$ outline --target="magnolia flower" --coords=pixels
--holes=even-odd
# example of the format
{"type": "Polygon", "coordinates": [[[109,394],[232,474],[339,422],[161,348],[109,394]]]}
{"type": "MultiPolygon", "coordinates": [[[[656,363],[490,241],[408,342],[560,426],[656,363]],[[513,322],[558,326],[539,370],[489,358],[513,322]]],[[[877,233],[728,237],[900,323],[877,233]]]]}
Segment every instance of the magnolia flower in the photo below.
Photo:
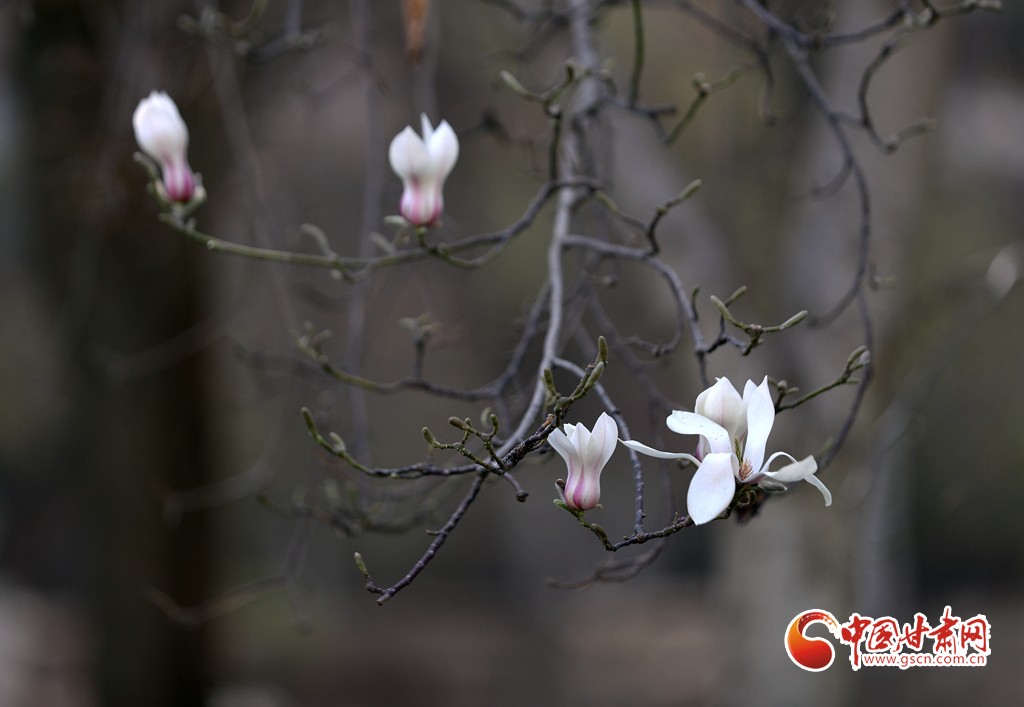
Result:
{"type": "Polygon", "coordinates": [[[141,149],[156,161],[161,167],[165,194],[170,201],[187,202],[195,190],[195,179],[187,160],[188,130],[173,100],[164,92],[155,90],[138,104],[133,116],[133,125],[136,139],[141,149]]]}
{"type": "Polygon", "coordinates": [[[458,140],[453,130],[445,120],[434,130],[426,114],[421,114],[423,138],[408,126],[392,140],[389,150],[389,158],[392,169],[402,179],[404,188],[400,204],[400,213],[407,220],[417,226],[431,225],[439,219],[443,210],[443,185],[458,159],[459,151],[458,140]]]}
{"type": "Polygon", "coordinates": [[[596,422],[592,433],[583,425],[565,423],[563,432],[556,429],[548,436],[548,442],[565,461],[568,468],[568,477],[564,490],[564,501],[570,509],[578,511],[590,510],[596,506],[600,497],[600,474],[614,451],[617,440],[617,425],[607,413],[602,413],[596,422]]]}
{"type": "Polygon", "coordinates": [[[689,513],[696,525],[712,521],[727,508],[735,495],[736,483],[753,484],[768,480],[785,483],[803,480],[817,487],[824,497],[826,506],[831,505],[831,494],[821,481],[814,476],[818,466],[811,455],[800,461],[785,452],[777,452],[765,459],[766,443],[774,422],[775,410],[770,396],[766,377],[759,387],[748,381],[740,404],[743,408],[742,414],[736,416],[738,395],[728,379],[719,379],[718,383],[699,396],[697,408],[706,414],[675,411],[667,419],[668,427],[677,433],[700,435],[699,459],[688,454],[662,452],[636,442],[622,442],[637,452],[660,458],[673,459],[687,459],[699,466],[688,489],[687,504],[689,513]],[[769,471],[770,463],[782,455],[793,462],[774,472],[769,471]]]}

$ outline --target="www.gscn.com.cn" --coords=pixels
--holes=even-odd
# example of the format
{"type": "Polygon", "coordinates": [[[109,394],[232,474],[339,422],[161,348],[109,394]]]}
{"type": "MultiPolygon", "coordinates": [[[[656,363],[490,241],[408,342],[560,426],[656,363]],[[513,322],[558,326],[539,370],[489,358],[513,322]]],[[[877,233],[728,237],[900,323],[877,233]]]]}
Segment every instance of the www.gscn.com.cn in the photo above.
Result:
{"type": "Polygon", "coordinates": [[[862,662],[864,666],[891,666],[903,669],[921,666],[932,667],[955,666],[973,666],[980,667],[986,665],[988,656],[977,653],[965,655],[935,654],[926,653],[918,654],[899,653],[895,654],[869,654],[862,655],[862,662]]]}
{"type": "Polygon", "coordinates": [[[863,666],[887,666],[900,668],[921,667],[985,666],[990,652],[990,626],[986,617],[980,614],[966,620],[951,615],[951,607],[947,605],[936,626],[930,625],[922,613],[915,614],[913,622],[901,625],[892,617],[872,618],[853,613],[848,622],[841,625],[830,612],[819,610],[804,611],[791,621],[785,633],[784,642],[788,654],[795,664],[808,671],[818,672],[830,667],[835,657],[835,649],[828,639],[805,636],[805,630],[814,623],[821,623],[844,645],[850,647],[850,661],[853,671],[863,666]],[[930,652],[924,651],[930,641],[930,652]]]}

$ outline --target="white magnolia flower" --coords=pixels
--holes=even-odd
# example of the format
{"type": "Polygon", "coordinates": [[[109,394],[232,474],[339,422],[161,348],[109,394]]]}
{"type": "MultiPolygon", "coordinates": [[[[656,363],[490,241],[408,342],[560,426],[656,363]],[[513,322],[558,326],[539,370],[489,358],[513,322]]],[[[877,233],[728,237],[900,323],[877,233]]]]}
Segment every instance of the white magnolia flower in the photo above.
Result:
{"type": "Polygon", "coordinates": [[[459,155],[459,143],[454,131],[445,120],[434,130],[426,114],[421,114],[423,138],[408,126],[392,140],[389,150],[389,158],[392,169],[402,179],[404,188],[400,204],[400,213],[407,220],[417,226],[434,224],[440,217],[443,210],[443,188],[445,180],[454,167],[459,155]]]}
{"type": "Polygon", "coordinates": [[[195,179],[187,160],[188,130],[173,100],[165,92],[153,90],[150,95],[139,103],[133,115],[133,125],[136,139],[141,149],[156,161],[161,167],[165,194],[171,201],[187,202],[195,190],[195,179]]]}
{"type": "MultiPolygon", "coordinates": [[[[821,481],[814,476],[818,466],[811,455],[800,461],[785,452],[777,452],[765,459],[765,447],[774,422],[775,413],[766,378],[759,387],[747,381],[741,403],[745,407],[744,421],[736,422],[735,432],[705,415],[675,410],[667,420],[668,427],[679,434],[701,435],[701,448],[706,450],[700,460],[689,454],[662,452],[636,442],[622,442],[637,452],[660,458],[673,459],[688,459],[699,466],[688,489],[687,502],[689,514],[697,525],[712,521],[729,506],[735,494],[737,481],[744,484],[755,484],[766,479],[786,483],[803,480],[817,487],[824,497],[826,506],[831,505],[831,494],[821,481]],[[774,472],[768,470],[771,462],[782,455],[793,462],[774,472]],[[746,439],[742,439],[745,421],[746,439]]],[[[735,420],[736,400],[732,395],[739,396],[725,378],[698,397],[698,408],[718,417],[719,409],[708,405],[717,400],[723,401],[720,410],[729,412],[719,417],[728,424],[735,420]]]]}
{"type": "Polygon", "coordinates": [[[581,424],[564,424],[565,433],[556,429],[548,436],[548,442],[565,461],[568,468],[568,476],[564,490],[564,501],[570,509],[581,511],[590,510],[596,506],[600,497],[600,474],[613,453],[617,442],[617,425],[607,413],[602,413],[595,423],[593,433],[581,424]]]}

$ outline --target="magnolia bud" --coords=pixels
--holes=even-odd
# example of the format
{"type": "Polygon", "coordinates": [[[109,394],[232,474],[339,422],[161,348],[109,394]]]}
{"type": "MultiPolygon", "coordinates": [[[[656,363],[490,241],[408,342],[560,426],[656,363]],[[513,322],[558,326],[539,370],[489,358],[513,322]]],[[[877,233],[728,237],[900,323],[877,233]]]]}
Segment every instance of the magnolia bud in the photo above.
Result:
{"type": "Polygon", "coordinates": [[[434,224],[441,216],[443,209],[443,188],[445,180],[454,167],[459,155],[459,143],[454,131],[445,120],[435,130],[424,113],[421,117],[423,134],[422,138],[408,126],[392,140],[389,150],[389,158],[392,169],[402,179],[404,188],[400,204],[401,215],[408,221],[417,226],[428,226],[434,224]]]}
{"type": "Polygon", "coordinates": [[[133,115],[133,124],[136,140],[141,149],[156,161],[161,168],[164,193],[169,200],[177,202],[188,202],[195,190],[195,179],[187,160],[188,130],[173,100],[166,93],[153,90],[149,97],[141,100],[133,115]]]}
{"type": "Polygon", "coordinates": [[[563,488],[564,502],[571,510],[584,511],[594,508],[598,503],[600,496],[600,474],[616,448],[618,431],[615,421],[603,412],[596,422],[592,433],[583,424],[564,424],[565,433],[556,429],[549,435],[548,440],[552,447],[566,462],[568,469],[568,477],[563,488]]]}

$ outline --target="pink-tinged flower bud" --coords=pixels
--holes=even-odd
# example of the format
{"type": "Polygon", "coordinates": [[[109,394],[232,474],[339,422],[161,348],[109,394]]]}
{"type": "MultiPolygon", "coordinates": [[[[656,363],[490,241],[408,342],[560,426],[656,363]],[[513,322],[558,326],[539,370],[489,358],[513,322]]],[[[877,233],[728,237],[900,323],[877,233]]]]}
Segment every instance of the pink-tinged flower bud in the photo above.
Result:
{"type": "Polygon", "coordinates": [[[591,432],[582,424],[564,424],[565,433],[556,429],[548,436],[548,441],[555,450],[565,461],[568,467],[568,477],[564,490],[564,501],[570,509],[581,511],[590,510],[596,506],[600,497],[600,475],[605,465],[611,457],[617,443],[617,424],[606,413],[602,413],[591,432]]]}
{"type": "Polygon", "coordinates": [[[443,188],[445,180],[454,167],[459,155],[459,143],[454,131],[445,120],[435,130],[424,113],[421,117],[423,134],[422,138],[408,126],[392,140],[389,150],[389,158],[392,169],[402,179],[404,188],[400,204],[400,214],[412,224],[419,226],[431,225],[439,219],[443,210],[443,188]]]}
{"type": "Polygon", "coordinates": [[[136,140],[141,149],[156,161],[161,167],[164,191],[169,200],[177,202],[188,202],[195,190],[195,179],[187,160],[188,130],[173,100],[164,92],[155,90],[138,104],[133,116],[133,124],[136,140]]]}

